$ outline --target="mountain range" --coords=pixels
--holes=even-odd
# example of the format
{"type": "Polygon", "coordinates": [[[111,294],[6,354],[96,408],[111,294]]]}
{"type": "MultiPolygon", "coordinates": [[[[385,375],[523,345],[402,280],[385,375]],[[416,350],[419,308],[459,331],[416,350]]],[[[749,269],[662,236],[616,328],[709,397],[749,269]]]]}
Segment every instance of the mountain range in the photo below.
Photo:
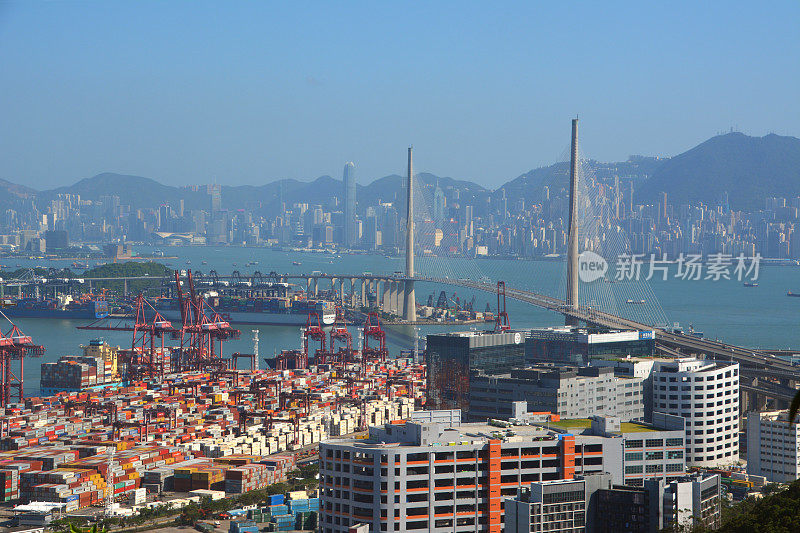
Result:
{"type": "MultiPolygon", "coordinates": [[[[632,157],[626,162],[604,163],[591,160],[581,162],[600,180],[612,180],[614,175],[635,180],[635,203],[656,203],[662,192],[667,192],[671,204],[704,202],[712,205],[718,203],[723,192],[727,192],[732,209],[749,211],[761,208],[767,196],[800,197],[800,139],[772,134],[761,137],[748,136],[741,133],[730,133],[714,137],[683,153],[670,158],[632,157]]],[[[185,209],[208,208],[208,198],[204,187],[176,187],[162,184],[154,179],[106,172],[93,177],[81,179],[72,185],[41,191],[0,179],[0,209],[15,208],[32,201],[46,203],[60,193],[80,194],[83,199],[96,200],[105,195],[116,195],[134,208],[155,208],[164,203],[174,205],[183,198],[185,209]]],[[[259,212],[276,212],[279,202],[294,203],[326,204],[334,197],[342,197],[342,181],[330,176],[322,176],[310,182],[288,179],[277,180],[263,185],[222,186],[223,207],[229,209],[247,209],[259,212]]],[[[559,163],[534,169],[509,181],[493,192],[473,182],[423,173],[417,174],[424,187],[429,190],[437,184],[444,189],[456,188],[462,203],[503,194],[510,200],[524,199],[527,205],[541,200],[543,186],[550,187],[551,195],[567,189],[568,163],[559,163]]],[[[357,198],[361,205],[374,205],[379,201],[389,202],[403,200],[403,178],[398,175],[389,175],[357,187],[357,198]]]]}

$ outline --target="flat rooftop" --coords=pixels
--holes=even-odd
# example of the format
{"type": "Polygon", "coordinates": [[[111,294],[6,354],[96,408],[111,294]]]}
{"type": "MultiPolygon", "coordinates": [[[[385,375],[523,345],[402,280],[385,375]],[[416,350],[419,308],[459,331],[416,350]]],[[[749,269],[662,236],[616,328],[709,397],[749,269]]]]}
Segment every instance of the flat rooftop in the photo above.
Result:
{"type": "MultiPolygon", "coordinates": [[[[555,427],[566,430],[579,430],[590,429],[592,420],[588,419],[561,419],[563,420],[548,423],[549,426],[555,427]]],[[[621,425],[621,433],[650,432],[659,431],[659,429],[649,424],[634,422],[623,422],[621,425]]]]}

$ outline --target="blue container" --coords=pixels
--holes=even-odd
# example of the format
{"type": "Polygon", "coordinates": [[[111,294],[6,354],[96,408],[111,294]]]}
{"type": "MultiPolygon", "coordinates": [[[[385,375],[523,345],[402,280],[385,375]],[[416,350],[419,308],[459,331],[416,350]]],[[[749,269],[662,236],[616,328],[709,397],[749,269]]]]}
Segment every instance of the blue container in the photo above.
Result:
{"type": "Polygon", "coordinates": [[[284,495],[280,494],[276,494],[278,495],[273,495],[269,496],[268,500],[270,505],[279,505],[283,504],[285,500],[284,495]]]}
{"type": "Polygon", "coordinates": [[[79,495],[70,495],[72,496],[68,496],[66,499],[67,502],[78,501],[79,499],[79,495]]]}

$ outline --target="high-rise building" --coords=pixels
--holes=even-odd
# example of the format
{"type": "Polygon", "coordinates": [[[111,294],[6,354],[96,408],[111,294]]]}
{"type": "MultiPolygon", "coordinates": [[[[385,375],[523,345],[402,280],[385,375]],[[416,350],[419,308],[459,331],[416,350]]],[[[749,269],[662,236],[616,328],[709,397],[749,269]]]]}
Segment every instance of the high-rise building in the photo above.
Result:
{"type": "Polygon", "coordinates": [[[686,420],[686,461],[689,466],[712,467],[732,464],[739,460],[739,363],[700,360],[692,358],[682,358],[669,361],[656,361],[652,371],[653,394],[653,407],[655,411],[681,416],[686,420]]]}
{"type": "Polygon", "coordinates": [[[209,210],[212,215],[220,211],[221,209],[221,184],[208,184],[207,187],[207,193],[209,197],[209,210]]]}
{"type": "Polygon", "coordinates": [[[356,189],[355,170],[353,162],[347,162],[344,167],[343,173],[344,201],[343,205],[344,219],[343,223],[344,233],[344,245],[350,249],[357,243],[356,234],[356,189]]]}
{"type": "Polygon", "coordinates": [[[437,183],[434,190],[433,199],[433,218],[438,228],[442,227],[445,217],[446,199],[444,193],[437,183]]]}
{"type": "Polygon", "coordinates": [[[788,424],[788,412],[784,411],[756,412],[750,412],[747,417],[747,474],[765,476],[769,482],[784,483],[790,483],[800,478],[800,423],[788,424]]]}

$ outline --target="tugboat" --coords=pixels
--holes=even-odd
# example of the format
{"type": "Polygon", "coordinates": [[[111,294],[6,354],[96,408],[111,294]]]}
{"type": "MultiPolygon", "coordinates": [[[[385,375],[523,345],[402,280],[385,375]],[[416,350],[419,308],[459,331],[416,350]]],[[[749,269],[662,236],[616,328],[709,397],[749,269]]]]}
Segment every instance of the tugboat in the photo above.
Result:
{"type": "Polygon", "coordinates": [[[793,293],[792,291],[788,291],[787,294],[787,296],[792,297],[800,297],[800,293],[793,293]]]}
{"type": "Polygon", "coordinates": [[[758,287],[758,283],[756,282],[744,282],[743,285],[745,287],[758,287]]]}

